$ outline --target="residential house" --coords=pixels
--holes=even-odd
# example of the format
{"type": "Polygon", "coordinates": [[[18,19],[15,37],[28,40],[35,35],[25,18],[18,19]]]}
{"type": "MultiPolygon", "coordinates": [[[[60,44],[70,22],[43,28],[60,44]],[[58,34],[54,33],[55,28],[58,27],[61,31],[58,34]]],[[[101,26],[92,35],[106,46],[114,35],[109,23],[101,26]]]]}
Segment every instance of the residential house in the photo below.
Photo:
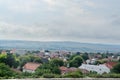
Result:
{"type": "Polygon", "coordinates": [[[44,52],[40,52],[40,53],[36,55],[41,58],[44,57],[44,52]]]}
{"type": "Polygon", "coordinates": [[[78,68],[72,67],[68,68],[63,66],[59,68],[61,71],[62,76],[63,75],[70,72],[74,72],[80,70],[78,68]]]}
{"type": "Polygon", "coordinates": [[[0,53],[3,54],[7,54],[6,50],[4,50],[0,53]]]}
{"type": "Polygon", "coordinates": [[[17,51],[14,49],[9,52],[12,54],[13,54],[17,51]]]}
{"type": "Polygon", "coordinates": [[[78,71],[80,69],[73,67],[71,67],[67,69],[69,70],[67,71],[71,72],[78,71]]]}
{"type": "Polygon", "coordinates": [[[67,67],[62,66],[58,69],[60,69],[62,75],[64,75],[64,74],[69,72],[67,67]]]}
{"type": "Polygon", "coordinates": [[[26,63],[23,67],[23,72],[25,72],[34,73],[35,71],[41,64],[29,62],[30,63],[26,63]]]}
{"type": "Polygon", "coordinates": [[[110,71],[110,69],[105,65],[104,64],[100,65],[93,65],[87,64],[83,64],[78,68],[83,69],[84,69],[88,71],[97,72],[98,74],[109,73],[110,71]]]}

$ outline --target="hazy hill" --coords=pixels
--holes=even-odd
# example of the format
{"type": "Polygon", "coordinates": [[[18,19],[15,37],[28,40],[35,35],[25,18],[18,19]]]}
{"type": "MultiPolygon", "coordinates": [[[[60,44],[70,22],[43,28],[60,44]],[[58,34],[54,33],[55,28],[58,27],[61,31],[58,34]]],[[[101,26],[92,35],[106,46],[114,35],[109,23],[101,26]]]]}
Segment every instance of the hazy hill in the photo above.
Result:
{"type": "Polygon", "coordinates": [[[3,49],[11,49],[15,48],[18,49],[22,49],[37,50],[43,49],[52,50],[63,50],[74,51],[89,52],[107,52],[105,51],[114,52],[120,52],[120,45],[115,45],[99,44],[86,43],[72,42],[66,42],[68,41],[62,42],[47,42],[31,41],[26,41],[10,40],[0,40],[0,48],[3,49]]]}

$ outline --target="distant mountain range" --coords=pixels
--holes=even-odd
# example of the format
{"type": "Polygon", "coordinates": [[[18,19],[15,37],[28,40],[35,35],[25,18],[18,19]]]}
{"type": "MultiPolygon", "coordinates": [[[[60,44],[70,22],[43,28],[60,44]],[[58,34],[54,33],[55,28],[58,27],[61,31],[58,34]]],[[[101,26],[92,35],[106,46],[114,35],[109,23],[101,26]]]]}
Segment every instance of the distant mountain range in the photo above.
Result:
{"type": "Polygon", "coordinates": [[[34,50],[39,50],[43,49],[50,50],[62,50],[73,51],[88,52],[105,52],[107,51],[117,53],[115,52],[120,52],[120,45],[115,45],[99,44],[87,43],[71,42],[67,41],[59,42],[53,42],[55,41],[51,42],[46,42],[32,41],[28,41],[12,40],[0,40],[0,49],[19,49],[34,50]]]}

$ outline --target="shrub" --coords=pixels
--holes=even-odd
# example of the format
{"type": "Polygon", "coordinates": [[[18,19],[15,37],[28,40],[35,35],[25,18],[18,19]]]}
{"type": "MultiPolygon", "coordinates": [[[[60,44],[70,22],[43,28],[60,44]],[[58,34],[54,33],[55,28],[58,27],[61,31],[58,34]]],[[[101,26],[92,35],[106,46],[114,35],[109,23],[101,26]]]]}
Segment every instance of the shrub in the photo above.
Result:
{"type": "Polygon", "coordinates": [[[55,75],[53,74],[44,74],[43,77],[46,78],[55,78],[55,75]]]}

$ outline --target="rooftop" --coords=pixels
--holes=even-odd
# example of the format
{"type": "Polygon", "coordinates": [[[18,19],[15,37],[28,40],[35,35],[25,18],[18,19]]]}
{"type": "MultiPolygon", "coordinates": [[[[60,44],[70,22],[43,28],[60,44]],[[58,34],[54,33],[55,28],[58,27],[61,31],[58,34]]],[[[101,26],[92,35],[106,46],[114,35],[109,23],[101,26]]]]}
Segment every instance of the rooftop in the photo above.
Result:
{"type": "Polygon", "coordinates": [[[26,63],[23,67],[24,69],[33,70],[33,71],[37,69],[40,65],[41,64],[36,63],[28,62],[30,63],[26,63]]]}

